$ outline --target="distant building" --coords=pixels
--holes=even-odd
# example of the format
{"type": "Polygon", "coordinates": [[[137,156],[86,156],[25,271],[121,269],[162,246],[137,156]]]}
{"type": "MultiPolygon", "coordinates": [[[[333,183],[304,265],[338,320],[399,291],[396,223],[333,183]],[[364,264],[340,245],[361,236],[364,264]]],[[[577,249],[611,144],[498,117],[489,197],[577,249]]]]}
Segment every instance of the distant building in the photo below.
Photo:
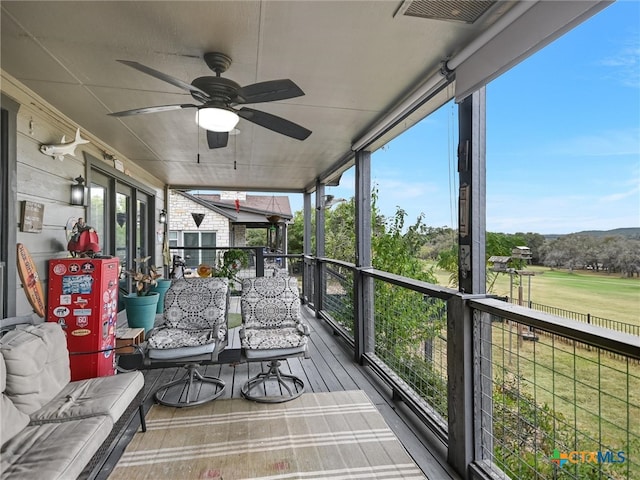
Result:
{"type": "Polygon", "coordinates": [[[188,247],[246,247],[246,232],[248,228],[262,228],[269,229],[272,246],[276,250],[286,254],[287,225],[293,218],[288,196],[260,195],[249,195],[243,192],[224,192],[220,194],[192,194],[172,189],[169,196],[168,239],[170,248],[183,247],[176,253],[185,258],[187,265],[193,267],[202,263],[215,264],[215,252],[192,249],[188,247]],[[193,214],[202,216],[200,226],[196,225],[193,214]]]}
{"type": "Polygon", "coordinates": [[[511,256],[491,256],[488,260],[488,262],[493,264],[492,267],[492,271],[499,272],[507,272],[508,268],[508,262],[511,260],[511,256]]]}
{"type": "Polygon", "coordinates": [[[512,249],[512,253],[511,257],[515,259],[530,260],[531,260],[532,256],[532,254],[530,248],[526,246],[517,246],[512,249]]]}

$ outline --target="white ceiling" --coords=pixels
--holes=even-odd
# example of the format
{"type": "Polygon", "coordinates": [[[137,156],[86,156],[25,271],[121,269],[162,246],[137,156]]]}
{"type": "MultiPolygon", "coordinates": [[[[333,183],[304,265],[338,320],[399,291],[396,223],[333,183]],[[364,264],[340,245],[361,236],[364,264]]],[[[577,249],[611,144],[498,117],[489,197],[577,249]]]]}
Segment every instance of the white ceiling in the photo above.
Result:
{"type": "MultiPolygon", "coordinates": [[[[514,2],[499,2],[474,24],[413,17],[397,14],[401,1],[295,1],[31,2],[1,1],[1,69],[26,85],[82,127],[166,183],[177,186],[228,188],[232,190],[304,190],[350,155],[352,144],[391,108],[438,71],[444,58],[454,56],[514,6],[514,2]],[[193,102],[190,93],[119,63],[116,59],[133,60],[189,83],[198,76],[213,75],[202,59],[204,52],[220,51],[234,59],[230,69],[222,75],[242,85],[289,77],[307,94],[303,97],[249,106],[278,115],[312,130],[310,138],[301,142],[241,120],[238,135],[231,136],[227,148],[208,150],[205,132],[196,126],[192,109],[116,118],[106,113],[157,105],[193,102]]],[[[387,140],[453,96],[449,89],[383,139],[387,140]]]]}

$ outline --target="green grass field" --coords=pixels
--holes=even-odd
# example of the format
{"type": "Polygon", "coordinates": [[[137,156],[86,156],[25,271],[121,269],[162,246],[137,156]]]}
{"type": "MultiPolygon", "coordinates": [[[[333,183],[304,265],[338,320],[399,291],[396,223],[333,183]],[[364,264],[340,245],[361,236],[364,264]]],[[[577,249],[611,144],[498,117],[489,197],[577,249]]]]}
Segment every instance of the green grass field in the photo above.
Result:
{"type": "MultiPolygon", "coordinates": [[[[613,320],[640,326],[640,278],[622,278],[618,275],[598,273],[587,271],[575,271],[571,273],[564,270],[552,270],[545,267],[531,266],[526,269],[537,273],[531,277],[522,277],[522,298],[525,303],[529,300],[536,303],[613,320]],[[530,298],[529,295],[529,278],[530,280],[530,298]]],[[[508,274],[500,273],[496,279],[492,293],[503,296],[510,296],[510,278],[508,274]]],[[[433,269],[439,284],[449,286],[449,272],[433,269]]],[[[514,276],[513,298],[518,298],[517,276],[514,276]]]]}

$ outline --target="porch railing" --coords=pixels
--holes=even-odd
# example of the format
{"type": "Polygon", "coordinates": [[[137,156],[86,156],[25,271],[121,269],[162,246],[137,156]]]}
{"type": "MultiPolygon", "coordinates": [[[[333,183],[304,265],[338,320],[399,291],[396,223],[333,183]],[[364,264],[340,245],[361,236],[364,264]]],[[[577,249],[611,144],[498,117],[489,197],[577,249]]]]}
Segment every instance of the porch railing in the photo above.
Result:
{"type": "Polygon", "coordinates": [[[325,259],[315,259],[315,289],[320,288],[318,315],[331,324],[353,347],[356,360],[367,365],[391,386],[394,396],[401,398],[447,447],[448,461],[464,478],[509,477],[527,479],[640,478],[640,462],[637,456],[640,446],[640,372],[636,364],[640,356],[640,341],[637,337],[518,306],[483,295],[464,295],[453,290],[370,269],[360,269],[351,264],[325,259]]]}

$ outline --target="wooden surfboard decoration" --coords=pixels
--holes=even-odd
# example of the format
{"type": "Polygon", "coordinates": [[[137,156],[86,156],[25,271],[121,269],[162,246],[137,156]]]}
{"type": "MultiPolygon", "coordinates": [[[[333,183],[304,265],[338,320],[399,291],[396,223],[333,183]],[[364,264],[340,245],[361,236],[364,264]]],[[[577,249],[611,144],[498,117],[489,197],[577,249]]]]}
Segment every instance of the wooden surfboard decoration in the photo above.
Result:
{"type": "Polygon", "coordinates": [[[18,273],[28,300],[34,310],[40,317],[44,317],[46,309],[43,288],[34,262],[27,248],[22,243],[17,243],[17,263],[18,273]]]}

